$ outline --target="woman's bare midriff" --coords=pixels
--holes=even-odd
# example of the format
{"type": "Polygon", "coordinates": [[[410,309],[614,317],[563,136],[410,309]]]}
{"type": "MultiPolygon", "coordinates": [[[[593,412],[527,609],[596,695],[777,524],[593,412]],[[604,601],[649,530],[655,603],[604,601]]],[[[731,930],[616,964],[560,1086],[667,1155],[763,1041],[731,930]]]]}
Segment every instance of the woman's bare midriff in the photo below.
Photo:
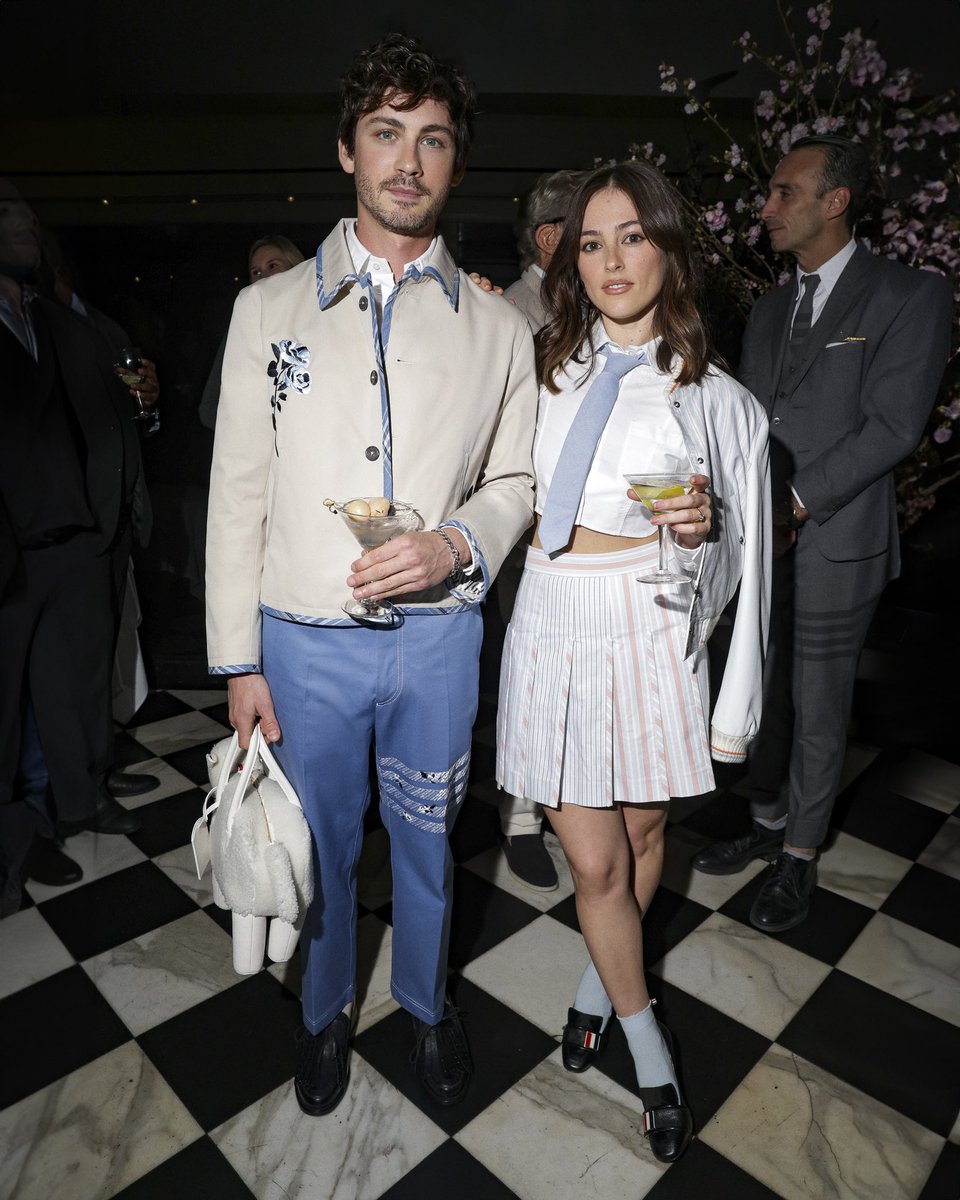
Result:
{"type": "MultiPolygon", "coordinates": [[[[655,542],[657,538],[657,532],[642,538],[634,538],[608,534],[593,530],[587,527],[576,525],[573,529],[572,537],[566,549],[569,553],[588,554],[599,554],[620,551],[655,542]]],[[[535,514],[535,523],[531,544],[538,549],[542,548],[538,536],[539,514],[535,514]]]]}

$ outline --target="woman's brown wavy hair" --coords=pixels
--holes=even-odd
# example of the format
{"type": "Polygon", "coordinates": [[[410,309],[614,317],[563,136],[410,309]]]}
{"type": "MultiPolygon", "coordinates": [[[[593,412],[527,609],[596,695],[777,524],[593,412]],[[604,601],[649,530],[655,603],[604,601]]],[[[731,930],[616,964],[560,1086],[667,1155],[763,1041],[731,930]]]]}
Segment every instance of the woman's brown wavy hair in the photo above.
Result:
{"type": "Polygon", "coordinates": [[[677,190],[657,169],[642,161],[630,161],[602,167],[588,175],[571,198],[561,237],[543,282],[544,298],[552,317],[536,336],[538,377],[551,392],[558,392],[557,376],[568,361],[586,362],[578,353],[599,313],[587,297],[578,268],[584,214],[591,197],[607,188],[623,192],[634,203],[644,235],[664,255],[664,282],[653,316],[653,333],[662,339],[657,351],[657,367],[668,375],[675,355],[682,362],[676,379],[682,386],[699,382],[710,365],[710,341],[697,307],[703,271],[677,190]]]}

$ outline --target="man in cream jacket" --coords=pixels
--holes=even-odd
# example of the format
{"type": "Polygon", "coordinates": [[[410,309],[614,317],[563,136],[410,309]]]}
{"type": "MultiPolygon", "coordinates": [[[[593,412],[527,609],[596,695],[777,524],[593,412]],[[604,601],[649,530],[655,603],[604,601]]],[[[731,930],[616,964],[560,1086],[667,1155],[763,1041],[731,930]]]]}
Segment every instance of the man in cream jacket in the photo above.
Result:
{"type": "Polygon", "coordinates": [[[357,58],[342,82],[339,161],[356,183],[358,216],[338,223],[312,260],[247,289],[238,298],[226,346],[211,481],[207,551],[208,652],[211,672],[229,675],[230,719],[245,743],[257,721],[301,799],[317,845],[317,888],[301,937],[303,1019],[295,1085],[301,1109],[316,1116],[336,1108],[348,1086],[348,1039],[355,1022],[356,869],[369,795],[369,756],[374,747],[382,818],[390,836],[393,874],[392,996],[414,1017],[416,1074],[434,1103],[455,1104],[466,1093],[473,1067],[458,1015],[445,996],[452,874],[448,837],[465,793],[477,696],[481,623],[478,605],[511,547],[531,520],[533,489],[530,454],[537,398],[531,334],[521,313],[466,281],[435,229],[449,191],[462,178],[472,125],[473,89],[458,71],[433,59],[414,39],[391,34],[357,58]],[[423,530],[401,535],[366,554],[323,500],[378,496],[411,504],[423,518],[423,530]],[[345,617],[341,605],[350,597],[391,601],[396,616],[385,625],[345,617]]]}

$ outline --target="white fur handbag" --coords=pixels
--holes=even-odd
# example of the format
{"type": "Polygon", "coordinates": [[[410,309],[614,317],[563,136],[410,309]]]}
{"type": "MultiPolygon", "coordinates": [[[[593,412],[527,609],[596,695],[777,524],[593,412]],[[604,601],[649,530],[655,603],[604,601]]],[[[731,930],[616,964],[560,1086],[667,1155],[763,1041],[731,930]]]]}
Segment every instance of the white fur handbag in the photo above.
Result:
{"type": "Polygon", "coordinates": [[[215,744],[206,757],[211,788],[205,799],[202,814],[194,826],[192,841],[198,878],[202,878],[208,863],[212,865],[214,903],[232,911],[233,965],[238,974],[254,974],[262,967],[265,948],[269,958],[280,963],[290,959],[296,947],[305,914],[314,892],[312,838],[298,798],[256,726],[247,751],[241,750],[237,733],[215,744]]]}

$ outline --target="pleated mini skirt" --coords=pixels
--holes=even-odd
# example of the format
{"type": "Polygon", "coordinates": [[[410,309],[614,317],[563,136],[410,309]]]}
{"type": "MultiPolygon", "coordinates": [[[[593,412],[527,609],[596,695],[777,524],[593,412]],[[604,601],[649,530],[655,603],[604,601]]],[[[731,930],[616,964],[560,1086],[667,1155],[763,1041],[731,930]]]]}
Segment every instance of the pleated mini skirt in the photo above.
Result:
{"type": "Polygon", "coordinates": [[[606,555],[565,554],[552,561],[540,550],[530,547],[505,643],[500,685],[497,739],[497,781],[505,790],[553,808],[564,802],[589,807],[666,802],[672,797],[702,794],[715,786],[709,751],[709,678],[705,649],[683,659],[690,589],[687,585],[651,585],[638,582],[636,576],[656,570],[656,542],[606,555]]]}

